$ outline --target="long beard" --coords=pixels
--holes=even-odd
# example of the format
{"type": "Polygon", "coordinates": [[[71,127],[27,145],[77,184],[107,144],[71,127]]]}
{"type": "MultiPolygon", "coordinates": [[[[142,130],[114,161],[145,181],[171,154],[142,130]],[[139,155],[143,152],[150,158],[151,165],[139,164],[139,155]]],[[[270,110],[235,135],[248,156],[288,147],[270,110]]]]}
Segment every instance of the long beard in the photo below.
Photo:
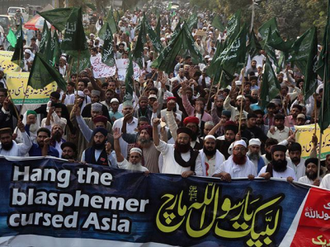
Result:
{"type": "Polygon", "coordinates": [[[216,153],[216,148],[212,150],[209,150],[204,147],[203,148],[203,152],[204,152],[206,156],[214,156],[216,153]]]}
{"type": "Polygon", "coordinates": [[[242,156],[239,156],[233,155],[233,160],[235,164],[242,165],[246,163],[246,159],[247,159],[246,155],[242,156]]]}
{"type": "Polygon", "coordinates": [[[175,150],[176,150],[181,153],[186,153],[190,150],[191,146],[190,148],[190,143],[184,144],[179,144],[176,140],[175,145],[175,150]]]}
{"type": "Polygon", "coordinates": [[[127,167],[127,170],[140,171],[142,171],[142,166],[141,162],[137,163],[138,164],[134,164],[130,162],[129,163],[127,167]]]}
{"type": "Polygon", "coordinates": [[[273,169],[277,172],[284,172],[287,168],[287,160],[285,159],[283,160],[276,160],[278,161],[272,160],[273,169]]]}
{"type": "Polygon", "coordinates": [[[251,153],[249,156],[250,160],[259,160],[259,156],[260,157],[258,153],[251,153]]]}
{"type": "Polygon", "coordinates": [[[149,139],[139,137],[138,139],[138,143],[139,142],[143,145],[150,144],[151,142],[151,140],[149,139]]]}
{"type": "Polygon", "coordinates": [[[314,171],[308,172],[306,170],[306,174],[307,178],[308,178],[313,181],[317,178],[317,173],[313,172],[314,171]]]}
{"type": "Polygon", "coordinates": [[[106,141],[105,141],[101,143],[95,143],[93,140],[94,144],[93,142],[93,147],[97,150],[102,150],[105,146],[106,141]]]}
{"type": "Polygon", "coordinates": [[[191,137],[192,142],[193,141],[196,141],[198,136],[197,133],[193,133],[191,137]]]}
{"type": "Polygon", "coordinates": [[[57,131],[53,134],[52,139],[53,139],[57,141],[58,142],[61,140],[62,136],[62,134],[58,131],[57,131]]]}
{"type": "Polygon", "coordinates": [[[9,142],[11,143],[5,144],[3,142],[2,147],[3,149],[7,151],[11,150],[11,149],[13,146],[13,142],[9,142]]]}

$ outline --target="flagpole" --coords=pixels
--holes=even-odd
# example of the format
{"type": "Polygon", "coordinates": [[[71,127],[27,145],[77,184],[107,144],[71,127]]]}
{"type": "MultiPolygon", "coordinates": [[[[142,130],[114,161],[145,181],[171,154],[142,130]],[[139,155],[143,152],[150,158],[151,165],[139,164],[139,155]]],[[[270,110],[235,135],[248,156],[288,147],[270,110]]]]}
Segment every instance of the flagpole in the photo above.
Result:
{"type": "MultiPolygon", "coordinates": [[[[322,140],[322,131],[320,127],[320,139],[319,146],[318,163],[318,175],[317,177],[321,176],[320,175],[321,163],[322,140]]],[[[324,114],[324,105],[325,93],[323,90],[322,96],[321,113],[324,114]]],[[[328,68],[329,67],[325,65],[324,72],[324,76],[323,78],[324,84],[327,83],[326,78],[326,72],[328,68]]]]}
{"type": "Polygon", "coordinates": [[[317,109],[316,105],[317,105],[316,95],[314,93],[314,122],[315,126],[314,129],[315,127],[314,134],[315,135],[316,135],[317,129],[317,109]]]}
{"type": "MultiPolygon", "coordinates": [[[[209,92],[208,99],[206,104],[206,108],[207,110],[208,106],[210,99],[211,95],[211,91],[214,84],[214,80],[212,80],[212,82],[209,92]]],[[[217,96],[220,88],[220,85],[222,80],[223,74],[223,69],[221,72],[220,79],[218,83],[217,88],[216,94],[217,96]]]]}

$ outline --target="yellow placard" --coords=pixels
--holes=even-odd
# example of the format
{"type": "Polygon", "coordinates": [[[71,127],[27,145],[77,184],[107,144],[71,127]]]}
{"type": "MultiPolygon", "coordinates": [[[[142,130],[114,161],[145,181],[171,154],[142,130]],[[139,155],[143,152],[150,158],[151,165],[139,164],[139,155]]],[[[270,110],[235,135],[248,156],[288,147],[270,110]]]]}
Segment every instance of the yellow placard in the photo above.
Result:
{"type": "MultiPolygon", "coordinates": [[[[295,138],[296,138],[296,142],[298,142],[302,147],[302,153],[301,157],[306,159],[310,157],[310,154],[313,146],[312,141],[312,137],[315,131],[315,124],[310,124],[312,125],[295,126],[296,131],[297,130],[295,138]]],[[[330,128],[327,128],[324,132],[322,136],[321,158],[321,160],[324,160],[327,154],[330,154],[330,128]]],[[[319,142],[320,140],[320,130],[318,124],[316,134],[318,138],[319,142]]],[[[317,148],[317,152],[319,152],[319,145],[317,148]]]]}
{"type": "Polygon", "coordinates": [[[15,104],[18,105],[22,104],[24,96],[24,93],[26,93],[24,104],[43,104],[48,102],[51,92],[56,91],[57,87],[56,81],[52,83],[41,89],[34,89],[28,85],[27,91],[26,88],[30,72],[7,72],[7,84],[8,90],[15,104]]]}
{"type": "Polygon", "coordinates": [[[0,66],[4,71],[4,73],[7,73],[11,71],[15,72],[19,72],[20,71],[20,67],[11,61],[12,57],[14,52],[12,51],[0,51],[0,66]]]}

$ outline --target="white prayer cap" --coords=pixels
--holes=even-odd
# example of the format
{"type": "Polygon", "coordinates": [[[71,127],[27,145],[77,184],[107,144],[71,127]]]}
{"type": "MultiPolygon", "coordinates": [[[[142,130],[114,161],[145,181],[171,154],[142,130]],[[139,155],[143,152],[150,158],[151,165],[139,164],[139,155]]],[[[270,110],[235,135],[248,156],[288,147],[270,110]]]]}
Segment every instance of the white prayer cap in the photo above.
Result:
{"type": "Polygon", "coordinates": [[[323,90],[324,86],[325,85],[321,84],[317,87],[316,92],[318,94],[319,94],[321,89],[323,90]]]}
{"type": "Polygon", "coordinates": [[[245,141],[243,140],[237,140],[239,141],[235,141],[233,145],[233,147],[236,147],[237,145],[241,145],[245,147],[246,149],[247,146],[245,141]]]}
{"type": "Polygon", "coordinates": [[[92,33],[90,33],[90,36],[96,36],[92,33]]]}
{"type": "Polygon", "coordinates": [[[79,97],[81,97],[85,98],[85,95],[83,91],[78,91],[77,93],[79,97]]]}
{"type": "Polygon", "coordinates": [[[211,56],[207,55],[203,58],[205,59],[209,59],[210,57],[211,56]]]}
{"type": "Polygon", "coordinates": [[[61,56],[60,59],[62,59],[66,61],[67,61],[66,58],[67,57],[61,56]]]}
{"type": "Polygon", "coordinates": [[[258,63],[257,68],[263,68],[263,67],[260,63],[259,65],[258,63]]]}
{"type": "Polygon", "coordinates": [[[206,136],[205,136],[204,140],[209,139],[217,140],[216,139],[213,135],[208,135],[206,136]]]}
{"type": "Polygon", "coordinates": [[[92,90],[91,93],[91,95],[100,97],[101,93],[99,90],[92,90]]]}
{"type": "Polygon", "coordinates": [[[245,100],[245,97],[242,95],[238,95],[236,98],[236,100],[242,99],[245,100]]]}
{"type": "Polygon", "coordinates": [[[242,81],[238,80],[236,81],[235,82],[236,86],[241,86],[242,85],[242,81]]]}
{"type": "Polygon", "coordinates": [[[157,99],[157,95],[153,94],[149,95],[148,99],[155,98],[153,99],[157,99]]]}
{"type": "Polygon", "coordinates": [[[164,41],[165,41],[165,38],[163,37],[159,40],[164,41]]]}
{"type": "Polygon", "coordinates": [[[114,102],[120,103],[118,102],[120,101],[116,98],[112,98],[110,102],[110,104],[114,102]]]}
{"type": "Polygon", "coordinates": [[[29,49],[25,49],[25,51],[24,52],[29,54],[32,55],[32,51],[29,49]]]}
{"type": "Polygon", "coordinates": [[[255,145],[260,146],[261,145],[261,141],[257,138],[252,138],[251,140],[250,138],[249,145],[250,146],[255,145]]]}
{"type": "Polygon", "coordinates": [[[98,103],[93,103],[91,106],[92,111],[96,111],[101,112],[102,110],[102,104],[98,103]]]}
{"type": "Polygon", "coordinates": [[[135,153],[137,153],[141,155],[142,157],[142,150],[139,148],[133,147],[135,148],[131,148],[130,150],[130,154],[135,153]]]}

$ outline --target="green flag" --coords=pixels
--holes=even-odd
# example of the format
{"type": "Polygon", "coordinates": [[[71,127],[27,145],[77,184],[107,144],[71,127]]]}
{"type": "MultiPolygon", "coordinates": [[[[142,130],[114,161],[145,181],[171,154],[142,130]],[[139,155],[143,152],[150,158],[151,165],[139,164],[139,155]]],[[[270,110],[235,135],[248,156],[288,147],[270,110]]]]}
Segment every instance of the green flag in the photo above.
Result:
{"type": "Polygon", "coordinates": [[[28,81],[28,85],[35,89],[41,89],[48,85],[50,83],[54,81],[56,81],[59,88],[60,88],[65,91],[66,89],[66,83],[65,81],[58,71],[57,71],[46,61],[43,58],[39,53],[36,53],[35,56],[31,70],[28,81]]]}
{"type": "Polygon", "coordinates": [[[261,102],[259,103],[263,109],[265,109],[268,103],[273,99],[279,94],[281,88],[274,71],[273,70],[272,65],[268,57],[267,56],[263,75],[262,77],[262,81],[260,91],[260,96],[261,102]]]}
{"type": "MultiPolygon", "coordinates": [[[[224,49],[224,45],[221,41],[217,41],[216,47],[216,51],[210,64],[208,68],[207,69],[207,73],[210,77],[214,77],[219,70],[221,62],[220,55],[224,49]]],[[[218,83],[218,79],[217,82],[215,80],[214,82],[218,83]]]]}
{"type": "Polygon", "coordinates": [[[219,15],[215,15],[215,17],[214,17],[211,25],[215,28],[219,30],[221,32],[222,32],[226,29],[225,28],[223,24],[219,15]]]}
{"type": "Polygon", "coordinates": [[[139,33],[135,47],[133,51],[133,60],[142,68],[144,67],[143,62],[143,57],[144,45],[146,42],[146,31],[145,22],[146,17],[144,16],[141,23],[140,24],[140,28],[139,33]]]}
{"type": "Polygon", "coordinates": [[[170,10],[171,10],[172,6],[172,2],[171,1],[168,5],[167,9],[170,10]]]}
{"type": "Polygon", "coordinates": [[[59,59],[62,53],[61,52],[59,40],[57,33],[57,31],[55,31],[54,34],[52,41],[52,49],[54,49],[53,54],[53,65],[57,64],[59,63],[59,59]]]}
{"type": "Polygon", "coordinates": [[[134,84],[133,77],[134,73],[133,66],[133,58],[132,54],[129,54],[129,64],[126,72],[125,83],[126,91],[126,95],[134,96],[133,95],[133,82],[134,84]]]}
{"type": "Polygon", "coordinates": [[[315,27],[312,27],[296,40],[293,45],[291,54],[292,58],[289,60],[294,62],[296,66],[300,69],[304,76],[304,81],[303,92],[305,100],[306,100],[315,92],[318,85],[317,80],[317,76],[315,72],[314,72],[317,60],[317,32],[315,27]]]}
{"type": "Polygon", "coordinates": [[[330,97],[329,99],[330,91],[330,71],[329,73],[330,66],[329,68],[330,62],[330,54],[329,56],[330,48],[330,0],[328,2],[328,8],[327,21],[323,38],[323,47],[321,52],[319,56],[319,60],[317,66],[317,72],[323,79],[324,84],[323,93],[322,105],[321,109],[322,109],[319,114],[319,124],[322,134],[326,128],[327,129],[330,123],[330,97]]]}
{"type": "Polygon", "coordinates": [[[160,40],[160,36],[157,35],[150,25],[148,21],[145,21],[145,31],[147,32],[148,36],[152,43],[154,48],[155,48],[156,52],[159,53],[163,50],[163,48],[162,44],[160,40]]]}
{"type": "Polygon", "coordinates": [[[177,55],[186,56],[188,55],[192,57],[193,63],[197,64],[202,61],[202,56],[198,50],[195,46],[191,33],[188,29],[186,24],[183,25],[179,32],[175,30],[171,39],[168,46],[164,48],[157,58],[157,59],[152,62],[152,67],[157,68],[168,73],[172,73],[176,62],[175,60],[177,55]]]}
{"type": "Polygon", "coordinates": [[[37,12],[38,14],[44,18],[50,23],[57,29],[60,31],[62,31],[65,29],[67,21],[73,9],[74,8],[57,8],[52,10],[41,12],[37,12]]]}
{"type": "Polygon", "coordinates": [[[253,30],[249,34],[249,42],[247,48],[248,52],[251,57],[252,58],[257,55],[258,55],[260,50],[262,50],[262,47],[257,38],[253,30]]]}
{"type": "Polygon", "coordinates": [[[90,58],[91,57],[90,52],[89,50],[84,50],[80,51],[68,51],[67,54],[71,57],[69,63],[71,64],[72,61],[71,74],[80,72],[81,71],[87,68],[89,68],[91,67],[90,58]],[[79,64],[79,69],[78,67],[79,64]],[[78,61],[79,59],[79,63],[78,61]]]}
{"type": "Polygon", "coordinates": [[[226,44],[227,44],[226,46],[231,44],[232,42],[237,36],[240,31],[240,25],[241,15],[241,11],[239,10],[232,16],[231,17],[228,21],[227,28],[226,27],[227,33],[226,44]]]}
{"type": "Polygon", "coordinates": [[[155,30],[156,35],[157,35],[159,40],[160,40],[161,30],[161,20],[160,16],[158,16],[158,20],[155,30]]]}
{"type": "Polygon", "coordinates": [[[113,9],[111,8],[109,11],[106,19],[103,26],[101,28],[98,34],[98,36],[102,39],[104,39],[105,31],[106,33],[106,28],[105,24],[108,23],[110,27],[112,34],[117,33],[117,24],[114,17],[113,13],[113,9]]]}
{"type": "Polygon", "coordinates": [[[13,29],[9,29],[9,31],[6,37],[7,41],[9,42],[12,47],[15,47],[17,40],[17,39],[13,31],[11,30],[13,29]]]}
{"type": "Polygon", "coordinates": [[[258,30],[264,42],[267,40],[268,45],[275,49],[283,51],[287,53],[288,53],[293,43],[292,41],[284,41],[281,37],[279,33],[277,25],[276,18],[274,17],[262,25],[258,30]]]}
{"type": "Polygon", "coordinates": [[[12,62],[16,64],[22,68],[23,66],[23,54],[24,56],[23,49],[23,42],[24,36],[22,28],[22,25],[20,25],[16,33],[17,41],[15,47],[13,56],[11,60],[12,62]]]}
{"type": "Polygon", "coordinates": [[[228,74],[233,75],[237,72],[239,74],[241,70],[244,66],[245,64],[246,50],[246,44],[247,30],[246,25],[244,25],[239,33],[230,46],[225,49],[221,54],[220,56],[222,69],[228,73],[228,74]]]}
{"type": "Polygon", "coordinates": [[[106,27],[106,31],[104,39],[103,51],[102,58],[102,62],[108,65],[109,66],[114,66],[115,62],[113,47],[112,40],[113,42],[113,35],[111,31],[110,27],[108,23],[105,23],[106,27]]]}
{"type": "Polygon", "coordinates": [[[187,25],[189,30],[191,30],[195,27],[196,27],[198,19],[197,14],[195,13],[191,15],[190,15],[187,21],[187,25]]]}
{"type": "Polygon", "coordinates": [[[268,35],[265,42],[264,43],[264,48],[263,48],[266,52],[266,53],[268,56],[272,61],[275,65],[276,67],[280,67],[278,65],[277,58],[275,53],[275,49],[271,46],[269,44],[268,40],[272,39],[271,38],[271,29],[269,26],[269,32],[268,30],[267,35],[268,35]]]}
{"type": "Polygon", "coordinates": [[[43,29],[40,43],[39,48],[39,52],[42,53],[44,52],[46,45],[47,41],[49,38],[51,32],[50,31],[48,28],[47,23],[48,22],[44,21],[43,29]]]}
{"type": "Polygon", "coordinates": [[[82,22],[82,11],[81,7],[79,8],[73,8],[69,18],[67,20],[64,36],[63,40],[61,44],[61,49],[66,51],[71,50],[75,50],[75,51],[88,49],[86,38],[82,22]]]}
{"type": "MultiPolygon", "coordinates": [[[[51,65],[53,65],[53,60],[54,50],[54,46],[53,48],[54,42],[52,40],[51,33],[49,32],[48,36],[47,34],[47,39],[45,48],[43,53],[42,54],[43,57],[45,61],[49,63],[51,65]]],[[[42,53],[40,52],[39,52],[40,54],[42,53]]]]}

